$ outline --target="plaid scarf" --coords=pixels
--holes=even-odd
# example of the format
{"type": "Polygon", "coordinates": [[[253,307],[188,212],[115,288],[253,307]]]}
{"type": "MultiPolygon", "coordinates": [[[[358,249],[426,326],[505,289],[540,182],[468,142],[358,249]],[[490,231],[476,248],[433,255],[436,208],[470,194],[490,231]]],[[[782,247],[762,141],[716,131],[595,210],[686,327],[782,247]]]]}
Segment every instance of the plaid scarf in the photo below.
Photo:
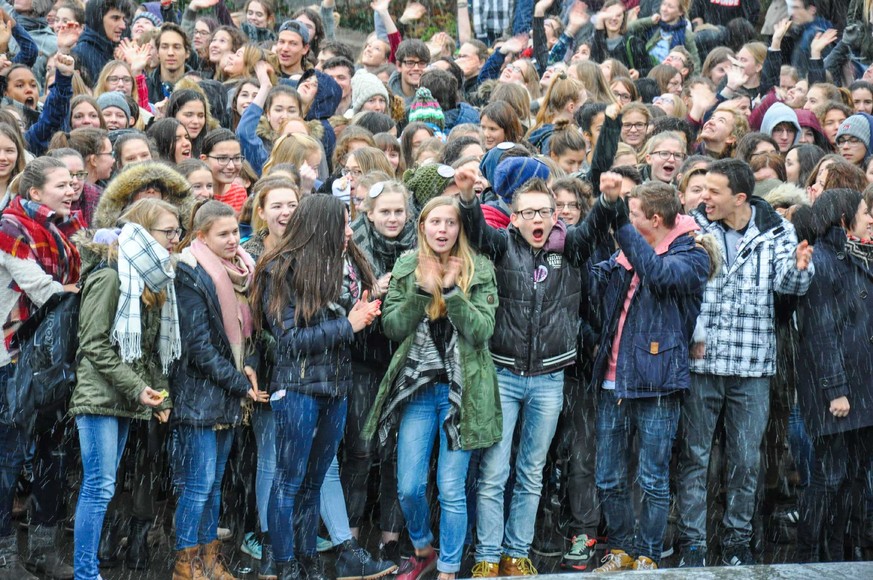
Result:
{"type": "Polygon", "coordinates": [[[869,270],[873,269],[873,240],[869,239],[860,239],[850,234],[847,239],[846,248],[847,253],[862,262],[865,268],[869,270]]]}
{"type": "Polygon", "coordinates": [[[387,401],[380,416],[378,433],[381,445],[385,445],[399,421],[401,408],[420,389],[431,384],[444,372],[449,378],[449,399],[451,407],[442,426],[446,433],[450,450],[462,449],[460,429],[460,410],[462,398],[463,378],[457,331],[453,332],[446,347],[446,356],[444,360],[435,344],[430,331],[428,318],[424,316],[417,327],[405,361],[391,386],[387,401]]]}
{"type": "Polygon", "coordinates": [[[120,298],[118,302],[115,320],[110,338],[112,344],[118,343],[122,362],[130,363],[142,357],[141,297],[145,287],[156,293],[166,290],[166,298],[161,309],[159,341],[159,352],[163,373],[167,375],[171,362],[181,357],[181,342],[176,295],[173,281],[175,276],[168,251],[154,240],[140,224],[128,223],[122,228],[118,241],[118,271],[120,282],[120,298]]]}
{"type": "MultiPolygon", "coordinates": [[[[60,230],[55,212],[45,205],[16,196],[12,199],[0,218],[0,250],[17,259],[32,260],[38,263],[44,271],[60,284],[70,284],[79,281],[80,265],[80,257],[77,249],[60,230]]],[[[18,304],[13,308],[4,326],[4,339],[8,350],[14,334],[18,327],[32,315],[36,307],[21,288],[13,280],[12,289],[19,292],[18,304]]],[[[80,227],[74,215],[65,228],[70,234],[80,227]]]]}

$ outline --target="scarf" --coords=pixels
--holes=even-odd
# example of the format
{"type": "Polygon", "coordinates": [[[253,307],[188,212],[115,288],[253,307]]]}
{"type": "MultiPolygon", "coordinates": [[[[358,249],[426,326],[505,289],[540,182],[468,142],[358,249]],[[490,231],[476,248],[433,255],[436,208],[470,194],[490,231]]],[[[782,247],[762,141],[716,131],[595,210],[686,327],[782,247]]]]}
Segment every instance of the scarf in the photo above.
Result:
{"type": "Polygon", "coordinates": [[[417,240],[416,231],[414,220],[408,220],[398,236],[392,239],[387,238],[375,230],[371,222],[365,215],[361,215],[352,225],[354,242],[364,254],[372,268],[374,275],[378,278],[391,271],[396,261],[403,252],[415,248],[417,240]]]}
{"type": "Polygon", "coordinates": [[[685,45],[685,38],[687,27],[687,20],[683,17],[678,20],[675,24],[668,24],[663,22],[659,22],[659,28],[662,36],[670,36],[670,48],[671,50],[676,47],[685,45]]]}
{"type": "Polygon", "coordinates": [[[867,270],[873,270],[873,240],[869,239],[862,239],[849,235],[845,246],[847,253],[862,262],[867,270]]]}
{"type": "MultiPolygon", "coordinates": [[[[32,260],[38,263],[42,269],[56,281],[64,285],[78,282],[81,262],[78,250],[59,229],[59,224],[54,211],[42,204],[15,196],[0,218],[0,250],[17,259],[32,260]]],[[[4,339],[8,350],[14,334],[18,327],[31,316],[36,309],[34,305],[21,288],[13,281],[11,287],[19,294],[17,307],[13,307],[4,326],[4,339]]],[[[80,227],[74,214],[68,224],[70,233],[80,227]]]]}
{"type": "Polygon", "coordinates": [[[166,290],[166,298],[161,310],[158,349],[164,375],[168,374],[169,364],[181,357],[181,343],[176,294],[173,282],[175,275],[171,265],[169,252],[155,241],[140,224],[128,223],[122,229],[118,241],[118,271],[120,282],[120,296],[117,307],[116,316],[110,338],[112,344],[118,344],[122,362],[129,363],[142,357],[141,297],[145,287],[156,293],[166,290]]]}
{"type": "Polygon", "coordinates": [[[215,285],[222,317],[223,327],[230,343],[238,370],[242,370],[245,351],[245,340],[251,337],[253,328],[251,311],[245,295],[251,285],[255,265],[250,256],[241,247],[237,247],[237,253],[233,262],[218,257],[204,244],[198,240],[193,240],[189,250],[210,277],[215,285]]]}

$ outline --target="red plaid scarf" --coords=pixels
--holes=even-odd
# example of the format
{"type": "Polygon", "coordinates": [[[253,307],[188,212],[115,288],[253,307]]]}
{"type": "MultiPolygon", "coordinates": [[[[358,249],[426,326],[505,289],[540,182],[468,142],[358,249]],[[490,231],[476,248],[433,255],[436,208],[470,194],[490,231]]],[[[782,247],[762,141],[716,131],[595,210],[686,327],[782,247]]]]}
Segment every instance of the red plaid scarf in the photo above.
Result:
{"type": "MultiPolygon", "coordinates": [[[[79,254],[76,248],[61,231],[54,212],[45,205],[25,200],[17,195],[0,217],[0,250],[15,258],[34,260],[55,280],[64,285],[78,282],[81,262],[79,254]]],[[[23,322],[27,320],[36,309],[34,304],[13,280],[12,289],[20,293],[17,305],[13,308],[3,326],[6,348],[9,349],[13,335],[23,322]]],[[[61,224],[65,233],[70,235],[80,228],[78,211],[68,223],[61,224]]]]}

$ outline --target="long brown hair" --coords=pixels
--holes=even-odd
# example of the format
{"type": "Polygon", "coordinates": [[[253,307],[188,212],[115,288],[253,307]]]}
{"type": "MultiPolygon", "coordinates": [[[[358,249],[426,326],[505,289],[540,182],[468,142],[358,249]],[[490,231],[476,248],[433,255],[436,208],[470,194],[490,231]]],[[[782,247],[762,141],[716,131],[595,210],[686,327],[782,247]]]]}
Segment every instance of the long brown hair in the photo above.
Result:
{"type": "Polygon", "coordinates": [[[360,282],[363,289],[372,290],[375,280],[367,260],[351,239],[343,252],[348,213],[345,204],[336,197],[325,195],[311,195],[302,198],[297,209],[291,217],[284,234],[273,249],[266,252],[257,265],[251,302],[256,326],[260,329],[267,318],[282,324],[284,308],[294,299],[295,305],[295,324],[307,325],[317,312],[340,298],[344,274],[345,254],[349,257],[360,274],[360,282]],[[269,287],[265,287],[266,271],[271,275],[269,287]],[[265,291],[268,297],[267,305],[263,305],[265,291]]]}

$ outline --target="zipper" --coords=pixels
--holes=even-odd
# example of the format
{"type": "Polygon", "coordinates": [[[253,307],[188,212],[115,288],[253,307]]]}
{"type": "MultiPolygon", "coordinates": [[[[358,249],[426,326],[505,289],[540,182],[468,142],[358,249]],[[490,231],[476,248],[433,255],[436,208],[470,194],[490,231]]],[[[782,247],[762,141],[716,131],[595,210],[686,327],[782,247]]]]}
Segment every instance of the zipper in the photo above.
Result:
{"type": "Polygon", "coordinates": [[[305,357],[301,365],[300,378],[303,379],[305,378],[306,364],[307,360],[305,357]]]}

